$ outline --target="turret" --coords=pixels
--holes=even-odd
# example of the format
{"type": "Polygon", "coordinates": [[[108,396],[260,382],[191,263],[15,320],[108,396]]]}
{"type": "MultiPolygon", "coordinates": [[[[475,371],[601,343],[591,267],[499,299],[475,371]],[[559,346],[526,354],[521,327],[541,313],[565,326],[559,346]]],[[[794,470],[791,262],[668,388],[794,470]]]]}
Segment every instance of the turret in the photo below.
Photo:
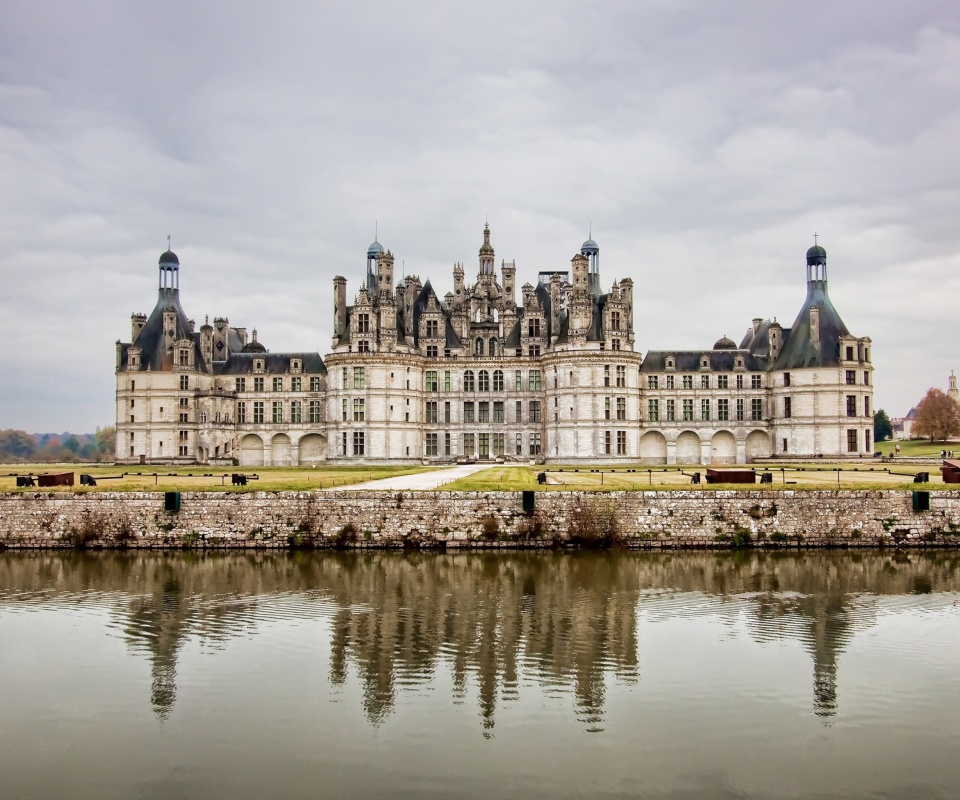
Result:
{"type": "Polygon", "coordinates": [[[588,288],[591,293],[598,295],[601,293],[599,270],[599,246],[591,237],[582,244],[580,253],[588,260],[588,288]]]}
{"type": "Polygon", "coordinates": [[[135,342],[140,332],[146,323],[147,321],[147,315],[140,313],[135,313],[131,315],[131,342],[135,342]]]}
{"type": "Polygon", "coordinates": [[[207,317],[204,324],[200,329],[200,346],[202,358],[208,371],[212,371],[212,366],[214,350],[214,328],[209,323],[207,317]]]}
{"type": "Polygon", "coordinates": [[[385,303],[389,303],[393,291],[394,259],[392,253],[388,250],[377,258],[376,266],[377,270],[377,279],[379,287],[378,292],[381,302],[385,303]]]}
{"type": "Polygon", "coordinates": [[[515,292],[516,270],[515,261],[506,262],[504,259],[502,267],[503,305],[505,310],[514,308],[516,303],[515,292]]]}

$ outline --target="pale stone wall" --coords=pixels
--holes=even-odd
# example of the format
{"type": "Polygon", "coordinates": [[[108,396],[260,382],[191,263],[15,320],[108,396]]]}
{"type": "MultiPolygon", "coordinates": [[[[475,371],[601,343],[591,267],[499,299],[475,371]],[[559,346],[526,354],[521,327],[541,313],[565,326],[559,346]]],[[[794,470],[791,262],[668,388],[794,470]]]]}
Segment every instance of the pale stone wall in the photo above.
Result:
{"type": "Polygon", "coordinates": [[[177,547],[288,547],[292,542],[331,546],[347,525],[355,526],[357,546],[544,546],[569,540],[581,524],[595,520],[600,527],[614,520],[617,532],[632,548],[727,547],[739,534],[762,546],[960,546],[960,495],[949,492],[929,492],[930,510],[915,512],[910,491],[797,492],[793,491],[717,491],[580,493],[537,492],[533,515],[523,513],[521,492],[462,493],[442,492],[401,493],[345,491],[308,493],[183,493],[179,513],[165,512],[163,493],[9,493],[0,495],[0,546],[11,548],[69,547],[80,537],[88,546],[177,547]]]}

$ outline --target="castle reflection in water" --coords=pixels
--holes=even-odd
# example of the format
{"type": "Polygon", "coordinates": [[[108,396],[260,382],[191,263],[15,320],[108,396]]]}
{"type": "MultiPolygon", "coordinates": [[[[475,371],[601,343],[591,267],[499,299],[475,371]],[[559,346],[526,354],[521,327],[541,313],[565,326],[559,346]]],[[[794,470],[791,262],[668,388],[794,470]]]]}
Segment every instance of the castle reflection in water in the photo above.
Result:
{"type": "Polygon", "coordinates": [[[812,658],[814,712],[826,718],[836,713],[838,662],[854,632],[875,623],[877,596],[960,590],[956,556],[948,554],[821,553],[811,554],[697,554],[419,554],[369,553],[165,555],[137,553],[84,555],[50,553],[0,556],[0,605],[38,598],[82,603],[87,596],[103,604],[105,595],[130,648],[149,654],[152,664],[151,702],[158,716],[166,717],[176,700],[177,651],[193,636],[214,647],[236,636],[252,634],[269,616],[326,617],[332,626],[330,682],[344,685],[353,669],[362,681],[364,714],[375,725],[392,712],[400,685],[428,683],[442,667],[452,672],[455,693],[462,698],[475,684],[484,728],[494,727],[497,704],[515,696],[520,679],[570,687],[576,700],[576,716],[591,726],[601,722],[607,681],[635,682],[641,678],[637,636],[639,615],[746,613],[748,629],[754,640],[799,639],[812,658]],[[664,593],[688,599],[680,603],[664,602],[664,593]]]}

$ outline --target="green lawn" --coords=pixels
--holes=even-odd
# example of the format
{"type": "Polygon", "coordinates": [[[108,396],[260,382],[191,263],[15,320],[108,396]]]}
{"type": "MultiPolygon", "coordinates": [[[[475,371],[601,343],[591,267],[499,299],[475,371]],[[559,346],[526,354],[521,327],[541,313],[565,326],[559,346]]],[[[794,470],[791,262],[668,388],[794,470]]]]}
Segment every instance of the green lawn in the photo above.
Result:
{"type": "MultiPolygon", "coordinates": [[[[440,487],[439,491],[516,491],[527,490],[552,491],[683,490],[758,489],[791,490],[881,489],[954,488],[943,484],[938,470],[925,468],[930,474],[930,483],[913,484],[913,475],[920,470],[916,465],[889,463],[860,462],[855,464],[817,464],[769,465],[774,481],[770,484],[706,484],[704,466],[674,467],[648,467],[640,465],[611,468],[582,466],[572,467],[512,466],[494,467],[440,487]],[[549,483],[538,484],[535,476],[544,470],[549,483]],[[702,483],[692,485],[690,475],[700,471],[702,483]]],[[[763,467],[757,466],[757,471],[762,473],[763,467]]]]}
{"type": "Polygon", "coordinates": [[[915,440],[887,441],[876,443],[875,449],[886,456],[893,455],[895,446],[899,444],[901,449],[899,455],[905,457],[927,457],[940,459],[941,450],[953,450],[956,457],[960,458],[960,442],[940,442],[932,443],[928,440],[916,439],[915,440]]]}
{"type": "Polygon", "coordinates": [[[88,464],[55,465],[37,464],[0,465],[0,491],[36,491],[36,489],[16,489],[15,474],[74,472],[75,486],[49,489],[55,491],[302,491],[349,485],[382,478],[428,471],[433,468],[419,466],[293,467],[225,467],[111,466],[88,464]],[[246,486],[232,486],[230,476],[233,472],[258,477],[248,482],[246,486]],[[79,486],[80,473],[92,475],[97,481],[97,487],[79,486]]]}

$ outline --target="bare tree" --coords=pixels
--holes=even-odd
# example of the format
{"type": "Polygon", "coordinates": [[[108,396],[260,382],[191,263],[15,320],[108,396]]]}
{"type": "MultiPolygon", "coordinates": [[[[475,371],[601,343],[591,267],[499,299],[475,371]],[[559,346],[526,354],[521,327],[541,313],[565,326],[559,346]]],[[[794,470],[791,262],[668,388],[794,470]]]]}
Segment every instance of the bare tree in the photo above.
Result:
{"type": "Polygon", "coordinates": [[[915,419],[912,428],[913,434],[919,437],[929,437],[931,441],[944,441],[949,438],[960,436],[960,405],[941,390],[935,388],[931,388],[917,407],[915,419]]]}

